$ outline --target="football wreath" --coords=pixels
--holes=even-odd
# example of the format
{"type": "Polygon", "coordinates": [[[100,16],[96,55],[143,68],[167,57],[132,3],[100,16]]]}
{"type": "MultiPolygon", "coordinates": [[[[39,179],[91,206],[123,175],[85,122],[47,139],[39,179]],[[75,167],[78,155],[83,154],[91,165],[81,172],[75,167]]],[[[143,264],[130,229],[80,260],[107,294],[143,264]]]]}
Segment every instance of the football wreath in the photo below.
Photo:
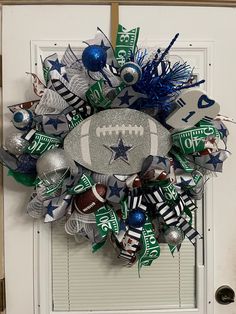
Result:
{"type": "Polygon", "coordinates": [[[62,218],[65,219],[65,231],[71,235],[84,237],[90,240],[94,252],[102,247],[108,239],[113,243],[115,254],[129,266],[138,262],[139,269],[143,266],[149,266],[160,254],[159,241],[166,241],[172,254],[180,249],[182,241],[187,237],[194,245],[201,236],[192,225],[193,211],[197,208],[196,203],[202,196],[206,179],[211,172],[221,172],[223,163],[230,153],[226,150],[228,131],[223,120],[231,120],[219,114],[220,105],[198,87],[205,81],[196,81],[190,66],[184,61],[173,62],[169,52],[179,35],[175,36],[166,49],[159,48],[151,52],[137,47],[139,28],[128,31],[119,24],[117,34],[116,46],[112,47],[109,40],[99,28],[94,38],[86,41],[87,48],[78,56],[69,45],[60,61],[56,53],[46,57],[42,62],[44,79],[40,79],[36,74],[32,73],[34,93],[38,96],[36,100],[9,106],[12,116],[13,125],[18,130],[8,135],[4,146],[0,150],[0,160],[9,170],[9,174],[21,183],[34,188],[27,207],[28,214],[34,218],[44,218],[44,222],[53,222],[62,218]]]}

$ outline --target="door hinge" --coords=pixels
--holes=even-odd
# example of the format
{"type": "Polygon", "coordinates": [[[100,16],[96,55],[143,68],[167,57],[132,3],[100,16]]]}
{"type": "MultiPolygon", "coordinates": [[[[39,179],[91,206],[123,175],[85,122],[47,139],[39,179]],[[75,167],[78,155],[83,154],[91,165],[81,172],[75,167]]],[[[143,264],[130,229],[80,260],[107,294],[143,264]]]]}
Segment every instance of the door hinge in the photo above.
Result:
{"type": "Polygon", "coordinates": [[[6,306],[5,290],[5,278],[1,279],[0,280],[0,312],[3,312],[5,310],[6,306]]]}

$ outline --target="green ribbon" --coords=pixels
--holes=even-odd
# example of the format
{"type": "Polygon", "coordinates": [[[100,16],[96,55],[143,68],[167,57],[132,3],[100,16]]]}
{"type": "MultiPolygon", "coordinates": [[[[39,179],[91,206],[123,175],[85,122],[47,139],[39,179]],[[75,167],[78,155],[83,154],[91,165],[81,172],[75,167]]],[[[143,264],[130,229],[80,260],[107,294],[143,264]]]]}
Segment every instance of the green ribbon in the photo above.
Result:
{"type": "Polygon", "coordinates": [[[120,202],[121,208],[122,219],[125,220],[128,218],[128,213],[129,211],[127,198],[124,199],[123,198],[120,202]]]}
{"type": "Polygon", "coordinates": [[[161,182],[161,180],[159,184],[162,190],[165,197],[166,202],[168,202],[172,203],[178,199],[178,193],[175,187],[171,182],[167,181],[161,182]]]}
{"type": "Polygon", "coordinates": [[[103,247],[106,242],[106,238],[104,241],[98,243],[94,243],[92,246],[92,252],[94,253],[103,247]]]}
{"type": "Polygon", "coordinates": [[[78,113],[74,115],[69,123],[69,129],[71,130],[77,126],[77,125],[83,121],[83,119],[81,115],[81,114],[78,113]]]}
{"type": "Polygon", "coordinates": [[[213,126],[208,123],[209,124],[203,123],[205,124],[201,123],[201,127],[196,127],[184,130],[181,131],[173,134],[172,136],[173,144],[177,146],[181,151],[184,154],[191,154],[193,153],[202,151],[206,149],[205,143],[207,138],[210,137],[216,138],[220,138],[220,135],[218,130],[213,126]]]}
{"type": "Polygon", "coordinates": [[[140,270],[142,266],[149,266],[152,264],[153,260],[157,259],[160,255],[160,247],[155,237],[155,236],[152,224],[148,218],[146,222],[144,225],[142,234],[141,239],[141,250],[139,254],[138,268],[140,272],[140,270]]]}
{"type": "Polygon", "coordinates": [[[174,149],[172,148],[170,152],[179,162],[181,166],[184,170],[184,171],[188,173],[192,173],[194,169],[190,166],[190,164],[183,154],[182,154],[178,152],[174,149]]]}
{"type": "Polygon", "coordinates": [[[92,177],[88,176],[84,174],[83,174],[80,179],[78,183],[70,189],[69,189],[68,193],[71,194],[79,194],[84,192],[91,188],[94,184],[92,177]]]}
{"type": "Polygon", "coordinates": [[[131,29],[133,30],[128,31],[121,25],[119,23],[118,28],[116,40],[115,55],[115,56],[120,66],[121,66],[130,58],[131,54],[135,53],[135,51],[138,39],[139,33],[139,28],[131,29]]]}
{"type": "MultiPolygon", "coordinates": [[[[86,96],[87,100],[95,109],[100,108],[106,109],[110,108],[112,101],[112,100],[108,98],[104,95],[104,91],[103,87],[104,83],[103,79],[101,79],[91,86],[86,93],[86,96]]],[[[119,86],[114,89],[114,98],[120,93],[125,86],[126,85],[122,82],[119,86]]]]}
{"type": "Polygon", "coordinates": [[[97,227],[98,227],[101,237],[104,238],[106,237],[109,231],[111,231],[117,234],[119,233],[119,222],[118,217],[114,210],[113,211],[112,207],[106,204],[102,207],[98,209],[95,213],[97,227]]]}
{"type": "Polygon", "coordinates": [[[59,147],[61,144],[62,140],[61,138],[49,135],[39,132],[35,132],[34,137],[34,138],[31,144],[27,147],[26,152],[35,155],[40,155],[44,153],[44,152],[53,148],[59,147]]]}

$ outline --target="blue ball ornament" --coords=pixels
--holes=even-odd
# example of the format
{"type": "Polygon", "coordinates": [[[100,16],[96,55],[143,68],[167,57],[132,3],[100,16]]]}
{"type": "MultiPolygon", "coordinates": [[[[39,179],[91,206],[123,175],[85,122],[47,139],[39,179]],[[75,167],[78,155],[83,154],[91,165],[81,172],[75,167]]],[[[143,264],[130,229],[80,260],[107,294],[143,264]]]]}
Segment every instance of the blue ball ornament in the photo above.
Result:
{"type": "Polygon", "coordinates": [[[83,52],[82,55],[82,61],[86,69],[93,72],[101,71],[105,66],[106,65],[107,55],[106,51],[102,46],[96,45],[91,45],[87,47],[86,47],[83,52]]]}
{"type": "Polygon", "coordinates": [[[22,131],[24,131],[28,130],[32,127],[33,121],[33,115],[31,111],[26,109],[20,109],[15,112],[14,112],[13,116],[13,120],[12,121],[14,126],[18,129],[22,131]]]}
{"type": "Polygon", "coordinates": [[[121,67],[120,72],[120,76],[123,81],[126,85],[133,85],[137,83],[141,78],[142,74],[142,70],[140,66],[134,62],[127,62],[121,67]]]}
{"type": "Polygon", "coordinates": [[[145,224],[146,220],[146,216],[144,211],[140,209],[136,209],[132,211],[129,214],[127,221],[128,225],[135,228],[139,228],[143,226],[145,224]]]}
{"type": "Polygon", "coordinates": [[[34,175],[36,175],[37,171],[36,172],[36,167],[37,159],[33,157],[29,154],[23,153],[25,154],[20,155],[18,159],[18,166],[16,171],[20,173],[34,175]]]}

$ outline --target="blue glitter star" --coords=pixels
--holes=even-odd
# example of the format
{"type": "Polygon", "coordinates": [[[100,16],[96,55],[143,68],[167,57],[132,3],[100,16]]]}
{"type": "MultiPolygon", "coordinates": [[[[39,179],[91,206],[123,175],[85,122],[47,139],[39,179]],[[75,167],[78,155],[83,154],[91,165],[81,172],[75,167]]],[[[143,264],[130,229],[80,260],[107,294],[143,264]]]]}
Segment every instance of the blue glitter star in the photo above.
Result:
{"type": "Polygon", "coordinates": [[[53,125],[53,126],[57,131],[58,124],[63,124],[66,122],[59,120],[61,119],[55,118],[49,118],[49,120],[44,124],[47,125],[53,125]]]}
{"type": "Polygon", "coordinates": [[[60,63],[58,59],[54,60],[56,61],[51,60],[47,60],[51,63],[52,66],[50,70],[50,71],[57,70],[61,75],[61,68],[65,66],[64,64],[60,63]]]}
{"type": "Polygon", "coordinates": [[[219,155],[220,157],[220,153],[216,154],[218,155],[211,155],[209,156],[210,160],[205,163],[210,164],[212,164],[214,166],[214,170],[216,170],[217,166],[219,163],[223,163],[224,162],[220,159],[219,155]]]}
{"type": "Polygon", "coordinates": [[[120,105],[127,104],[129,107],[130,103],[131,102],[129,102],[131,98],[135,97],[133,96],[129,96],[128,91],[126,91],[124,95],[117,98],[121,101],[120,105]]]}
{"type": "Polygon", "coordinates": [[[226,138],[228,134],[227,133],[228,129],[227,131],[227,127],[226,129],[221,123],[221,127],[218,131],[223,135],[223,139],[225,136],[226,138]]]}
{"type": "Polygon", "coordinates": [[[122,138],[120,137],[119,136],[118,142],[116,146],[114,145],[107,147],[109,146],[104,146],[113,152],[110,162],[110,164],[114,161],[118,159],[120,159],[129,164],[128,157],[127,153],[134,147],[131,145],[125,145],[122,138]]]}
{"type": "Polygon", "coordinates": [[[116,181],[114,185],[115,186],[109,186],[110,192],[109,198],[110,197],[115,196],[120,197],[120,193],[122,189],[123,190],[122,186],[121,188],[118,187],[118,183],[116,181]]]}
{"type": "Polygon", "coordinates": [[[101,42],[100,46],[106,51],[110,49],[110,47],[105,45],[103,40],[101,40],[101,42]]]}
{"type": "Polygon", "coordinates": [[[53,218],[54,217],[53,212],[57,207],[58,206],[54,206],[53,207],[52,202],[51,200],[50,202],[47,206],[47,214],[51,216],[53,218]]]}

